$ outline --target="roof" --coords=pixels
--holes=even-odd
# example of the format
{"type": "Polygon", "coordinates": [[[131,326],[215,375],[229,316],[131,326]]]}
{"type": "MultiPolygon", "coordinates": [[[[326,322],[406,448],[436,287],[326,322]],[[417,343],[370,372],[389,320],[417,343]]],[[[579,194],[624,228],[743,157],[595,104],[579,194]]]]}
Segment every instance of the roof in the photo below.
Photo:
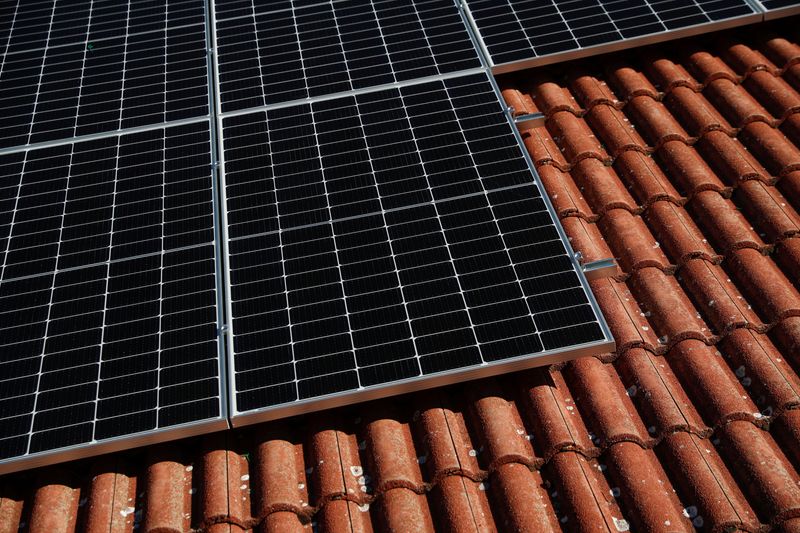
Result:
{"type": "Polygon", "coordinates": [[[571,65],[569,69],[531,70],[501,80],[504,96],[518,113],[543,111],[546,125],[523,131],[526,144],[574,248],[588,261],[616,256],[620,270],[615,277],[590,282],[617,341],[617,353],[352,407],[0,478],[0,532],[35,531],[173,532],[194,529],[217,533],[254,528],[262,532],[329,531],[493,531],[608,530],[612,531],[761,530],[800,531],[800,215],[800,46],[783,38],[764,38],[749,45],[715,39],[708,48],[670,44],[571,65]]]}

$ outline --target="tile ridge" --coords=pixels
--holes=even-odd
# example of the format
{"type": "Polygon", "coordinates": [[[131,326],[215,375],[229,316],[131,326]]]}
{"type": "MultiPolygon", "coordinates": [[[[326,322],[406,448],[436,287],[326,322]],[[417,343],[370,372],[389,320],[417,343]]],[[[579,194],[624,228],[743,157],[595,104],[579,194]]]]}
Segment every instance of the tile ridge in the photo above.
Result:
{"type": "MultiPolygon", "coordinates": [[[[728,73],[713,73],[709,75],[709,80],[703,83],[693,83],[687,80],[675,80],[668,83],[664,90],[654,91],[644,88],[634,90],[622,100],[605,97],[597,97],[590,100],[582,107],[577,108],[568,104],[556,104],[543,112],[546,121],[551,119],[556,113],[567,112],[580,119],[584,119],[586,115],[598,106],[607,106],[622,112],[635,98],[646,96],[658,102],[662,102],[678,88],[687,88],[698,94],[702,94],[711,83],[720,79],[727,79],[737,86],[742,85],[753,73],[743,76],[735,77],[728,73]]],[[[784,111],[779,118],[771,114],[769,118],[754,114],[742,119],[742,126],[732,129],[741,130],[743,126],[754,121],[761,121],[777,129],[792,115],[800,112],[800,106],[792,106],[784,111]]],[[[763,72],[765,69],[755,69],[753,72],[763,72]]]]}
{"type": "MultiPolygon", "coordinates": [[[[797,404],[786,407],[780,405],[770,416],[741,412],[731,413],[722,418],[711,427],[696,428],[689,424],[675,424],[662,429],[652,437],[644,439],[636,435],[624,433],[605,440],[602,444],[588,448],[572,443],[566,443],[552,447],[542,459],[532,460],[516,455],[504,456],[492,462],[487,468],[473,472],[460,468],[449,468],[436,473],[432,482],[424,482],[417,485],[401,480],[389,482],[361,499],[347,493],[327,495],[315,506],[301,507],[295,504],[277,503],[269,505],[261,516],[242,518],[221,514],[206,518],[199,528],[188,529],[188,533],[211,533],[213,526],[225,524],[247,530],[256,530],[270,515],[281,512],[294,513],[302,524],[311,523],[316,515],[331,502],[343,500],[361,506],[378,502],[390,491],[401,488],[410,490],[416,494],[426,496],[439,486],[445,478],[457,476],[476,483],[493,482],[493,478],[503,465],[518,464],[533,472],[540,471],[558,455],[566,453],[576,453],[588,460],[599,459],[615,446],[624,443],[635,443],[643,450],[653,450],[674,434],[688,434],[710,442],[726,426],[737,421],[747,421],[760,430],[770,433],[770,422],[788,411],[800,410],[800,399],[797,404]]],[[[773,517],[769,524],[760,524],[762,528],[777,525],[798,515],[800,510],[790,509],[773,517]]],[[[614,364],[608,361],[603,364],[614,364]]]]}
{"type": "MultiPolygon", "coordinates": [[[[549,157],[544,157],[534,161],[535,167],[550,165],[565,173],[571,173],[578,164],[587,159],[595,159],[607,167],[612,167],[622,155],[631,151],[635,151],[647,156],[657,153],[665,144],[675,141],[681,142],[689,147],[693,147],[710,133],[722,132],[732,139],[737,139],[738,135],[744,128],[731,128],[733,133],[726,131],[722,125],[716,124],[703,126],[703,130],[699,136],[684,136],[677,133],[669,133],[658,139],[655,146],[647,145],[643,146],[632,144],[628,144],[619,148],[613,155],[606,157],[594,151],[585,151],[578,154],[570,161],[563,163],[549,157]]],[[[792,172],[800,170],[800,163],[790,163],[781,168],[777,175],[771,176],[764,176],[757,172],[750,172],[741,177],[738,181],[756,180],[771,186],[777,185],[782,177],[792,172]]],[[[748,123],[759,122],[765,123],[774,129],[779,128],[761,120],[755,119],[748,123]]],[[[800,108],[793,113],[800,113],[800,108]]],[[[700,192],[696,190],[691,193],[700,192]]],[[[704,190],[710,188],[706,186],[704,190]]]]}

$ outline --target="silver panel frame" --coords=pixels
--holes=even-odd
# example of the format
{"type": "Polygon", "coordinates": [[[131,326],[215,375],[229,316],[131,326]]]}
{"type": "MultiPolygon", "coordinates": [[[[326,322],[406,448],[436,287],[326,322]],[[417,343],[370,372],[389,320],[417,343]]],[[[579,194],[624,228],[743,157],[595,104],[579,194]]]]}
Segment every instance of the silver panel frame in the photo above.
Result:
{"type": "MultiPolygon", "coordinates": [[[[754,13],[719,21],[700,24],[674,30],[667,31],[586,47],[540,56],[518,61],[495,64],[488,50],[478,25],[469,9],[468,0],[462,0],[461,5],[462,10],[477,41],[480,50],[484,52],[487,62],[493,74],[498,75],[540,66],[623,50],[697,35],[710,31],[717,31],[765,21],[764,7],[760,6],[755,6],[748,1],[748,5],[753,9],[754,13]]],[[[772,17],[767,12],[767,18],[776,18],[783,15],[776,15],[772,17]]],[[[799,6],[796,12],[800,12],[799,6]]]]}
{"type": "MultiPolygon", "coordinates": [[[[545,203],[547,210],[570,257],[575,271],[589,303],[599,323],[603,336],[601,340],[580,344],[468,367],[413,377],[384,384],[360,388],[242,412],[237,409],[234,362],[233,335],[229,333],[228,338],[231,383],[230,416],[231,427],[235,428],[282,418],[438,387],[491,376],[564,362],[581,357],[613,352],[616,348],[615,340],[592,292],[577,255],[573,250],[550,199],[540,179],[514,119],[506,112],[506,120],[545,203]]],[[[504,101],[478,40],[463,11],[458,9],[483,66],[478,71],[483,73],[491,85],[500,105],[504,106],[504,101]]],[[[408,86],[426,82],[478,74],[473,70],[452,75],[438,76],[433,79],[393,84],[389,87],[382,87],[324,96],[323,100],[394,87],[408,86]]],[[[317,101],[317,97],[300,102],[286,103],[278,107],[283,107],[317,101]]],[[[221,176],[223,193],[225,180],[224,161],[220,160],[221,176]]],[[[243,114],[238,111],[233,113],[225,113],[224,117],[243,114]]],[[[264,108],[255,108],[247,112],[256,112],[264,108]]],[[[226,238],[225,248],[226,260],[228,251],[226,238]]],[[[227,208],[226,203],[223,207],[223,215],[227,208]]]]}
{"type": "Polygon", "coordinates": [[[220,416],[226,420],[225,429],[230,428],[230,381],[228,353],[226,341],[229,336],[227,317],[231,316],[229,311],[229,272],[227,258],[227,220],[224,200],[224,188],[220,188],[220,173],[221,139],[219,133],[222,129],[218,111],[220,103],[219,96],[214,11],[214,0],[209,0],[204,2],[206,35],[209,122],[209,136],[211,160],[212,195],[212,210],[214,230],[215,270],[217,301],[217,321],[218,373],[220,384],[219,392],[220,404],[220,416]]]}
{"type": "Polygon", "coordinates": [[[125,435],[46,451],[8,459],[0,460],[0,475],[81,459],[88,458],[109,453],[127,450],[138,447],[155,444],[221,431],[229,428],[229,423],[227,419],[221,416],[217,418],[198,421],[125,435]]]}
{"type": "MultiPolygon", "coordinates": [[[[233,315],[231,296],[230,268],[226,268],[230,263],[227,204],[223,132],[223,119],[220,90],[215,86],[214,97],[214,126],[217,133],[215,137],[217,157],[215,162],[217,182],[217,197],[219,204],[221,246],[219,250],[220,254],[217,258],[218,263],[224,261],[225,267],[223,271],[224,295],[224,315],[232,320],[233,315]]],[[[229,427],[233,427],[232,421],[235,410],[235,377],[233,336],[230,330],[231,324],[225,321],[220,330],[222,337],[220,344],[224,352],[224,366],[228,381],[226,394],[227,398],[226,407],[229,427]]],[[[208,0],[206,4],[208,8],[207,19],[209,26],[209,39],[215,46],[209,48],[211,61],[211,81],[218,87],[219,73],[219,66],[218,55],[215,48],[217,40],[215,10],[215,0],[208,0]]]]}

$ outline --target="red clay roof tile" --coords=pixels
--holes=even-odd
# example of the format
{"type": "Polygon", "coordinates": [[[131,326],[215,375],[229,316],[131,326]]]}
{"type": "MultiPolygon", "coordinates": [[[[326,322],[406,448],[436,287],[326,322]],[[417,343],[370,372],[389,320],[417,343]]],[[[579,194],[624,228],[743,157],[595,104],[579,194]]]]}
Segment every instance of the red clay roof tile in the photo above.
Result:
{"type": "Polygon", "coordinates": [[[155,448],[149,453],[145,485],[145,517],[142,526],[143,533],[167,533],[185,531],[191,526],[192,495],[198,490],[193,483],[193,465],[184,465],[179,459],[179,452],[174,444],[155,448]]]}
{"type": "Polygon", "coordinates": [[[88,497],[85,503],[87,507],[84,528],[88,533],[125,533],[132,531],[135,520],[136,500],[136,478],[125,474],[130,469],[125,465],[101,460],[94,469],[97,473],[91,480],[88,497]]]}
{"type": "Polygon", "coordinates": [[[670,472],[681,472],[671,480],[685,500],[683,517],[691,519],[693,525],[699,528],[706,524],[710,524],[721,530],[731,530],[760,531],[759,521],[747,500],[726,468],[723,461],[709,441],[692,434],[678,432],[668,436],[658,449],[660,459],[670,472]]]}
{"type": "Polygon", "coordinates": [[[558,454],[543,468],[545,478],[552,481],[549,487],[551,500],[556,508],[561,529],[577,531],[589,531],[596,530],[619,531],[615,526],[625,519],[605,476],[608,467],[596,459],[589,459],[577,452],[566,451],[558,454]]]}
{"type": "Polygon", "coordinates": [[[1,489],[3,496],[0,500],[0,533],[15,533],[25,525],[22,519],[23,506],[25,501],[23,496],[18,495],[18,488],[4,483],[1,489]]]}
{"type": "Polygon", "coordinates": [[[39,476],[37,480],[37,487],[33,496],[30,515],[29,530],[34,531],[61,533],[67,533],[75,530],[77,522],[80,499],[80,488],[74,485],[71,474],[63,470],[56,468],[39,476]]]}
{"type": "Polygon", "coordinates": [[[788,38],[765,37],[753,42],[714,40],[620,54],[610,59],[522,73],[500,80],[506,102],[518,113],[545,112],[544,127],[523,127],[523,138],[573,247],[588,261],[615,256],[620,264],[615,276],[590,282],[617,342],[616,353],[311,416],[14,476],[0,480],[0,533],[61,531],[263,533],[406,531],[583,531],[800,530],[800,147],[800,45],[788,38]]]}
{"type": "Polygon", "coordinates": [[[704,437],[710,435],[711,429],[702,419],[664,357],[654,355],[650,350],[635,348],[626,351],[614,364],[626,388],[626,394],[630,397],[647,427],[648,434],[659,439],[675,432],[689,432],[704,437]]]}
{"type": "Polygon", "coordinates": [[[483,460],[488,471],[492,472],[502,465],[509,463],[518,463],[532,468],[536,466],[536,462],[528,433],[513,402],[507,399],[496,381],[490,381],[478,390],[471,391],[471,427],[477,428],[479,446],[477,456],[483,460]]]}
{"type": "Polygon", "coordinates": [[[546,532],[559,531],[558,519],[540,473],[527,467],[523,464],[511,462],[498,467],[492,477],[490,490],[494,500],[494,508],[498,510],[496,519],[502,530],[513,531],[537,531],[546,532]]]}
{"type": "Polygon", "coordinates": [[[407,530],[409,525],[413,524],[414,529],[422,533],[434,532],[433,518],[424,493],[420,494],[404,487],[397,487],[384,492],[374,505],[373,516],[377,519],[378,529],[382,531],[402,533],[407,530]]]}

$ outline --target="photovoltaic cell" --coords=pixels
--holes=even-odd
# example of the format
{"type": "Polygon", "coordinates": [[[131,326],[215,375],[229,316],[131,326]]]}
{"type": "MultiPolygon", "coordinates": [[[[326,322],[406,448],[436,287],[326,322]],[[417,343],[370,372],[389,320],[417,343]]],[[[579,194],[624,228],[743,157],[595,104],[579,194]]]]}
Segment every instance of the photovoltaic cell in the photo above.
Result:
{"type": "Polygon", "coordinates": [[[0,459],[29,457],[37,453],[221,417],[217,338],[216,289],[208,122],[33,150],[0,156],[2,175],[0,194],[0,245],[2,264],[0,285],[0,459]]]}
{"type": "Polygon", "coordinates": [[[288,405],[330,394],[382,387],[401,381],[446,372],[463,371],[517,357],[607,341],[574,266],[487,78],[478,75],[359,95],[226,119],[223,123],[228,216],[235,397],[237,413],[288,405]]]}
{"type": "Polygon", "coordinates": [[[679,30],[722,22],[754,15],[757,11],[744,0],[485,0],[468,0],[469,9],[494,66],[527,61],[574,52],[602,45],[613,45],[617,48],[626,41],[659,35],[663,38],[676,38],[679,30]]]}
{"type": "MultiPolygon", "coordinates": [[[[61,18],[78,15],[58,1],[50,12],[50,23],[46,26],[22,26],[22,20],[14,19],[9,49],[14,51],[3,56],[0,68],[0,108],[5,126],[0,133],[0,148],[22,145],[208,115],[208,87],[205,24],[179,25],[171,17],[193,12],[193,17],[176,19],[197,21],[197,8],[164,13],[165,6],[142,10],[142,6],[118,14],[120,18],[106,17],[118,24],[110,29],[100,18],[84,19],[84,28],[69,27],[55,34],[55,13],[62,13],[61,18]],[[150,20],[166,16],[169,23],[150,20]],[[39,39],[29,43],[24,39],[39,39]]],[[[95,11],[101,12],[103,3],[95,3],[95,11]]]]}
{"type": "Polygon", "coordinates": [[[800,4],[797,0],[759,0],[760,4],[767,10],[777,9],[790,7],[799,6],[800,4]]]}
{"type": "Polygon", "coordinates": [[[765,18],[768,20],[784,16],[794,15],[800,13],[800,1],[796,0],[757,0],[758,3],[766,13],[765,18]]]}
{"type": "MultiPolygon", "coordinates": [[[[340,2],[304,5],[299,2],[281,2],[264,6],[256,3],[245,15],[227,19],[216,19],[220,93],[223,112],[296,100],[459,71],[482,66],[456,6],[451,0],[416,1],[412,0],[363,2],[359,0],[346,0],[340,2]],[[287,9],[272,11],[278,5],[287,9]]],[[[240,3],[222,3],[222,13],[242,13],[249,10],[240,3]]]]}
{"type": "Polygon", "coordinates": [[[237,17],[252,17],[254,13],[254,7],[258,8],[258,14],[288,10],[340,2],[341,0],[273,0],[268,3],[254,2],[251,0],[215,0],[215,11],[217,20],[222,20],[237,17]]]}

